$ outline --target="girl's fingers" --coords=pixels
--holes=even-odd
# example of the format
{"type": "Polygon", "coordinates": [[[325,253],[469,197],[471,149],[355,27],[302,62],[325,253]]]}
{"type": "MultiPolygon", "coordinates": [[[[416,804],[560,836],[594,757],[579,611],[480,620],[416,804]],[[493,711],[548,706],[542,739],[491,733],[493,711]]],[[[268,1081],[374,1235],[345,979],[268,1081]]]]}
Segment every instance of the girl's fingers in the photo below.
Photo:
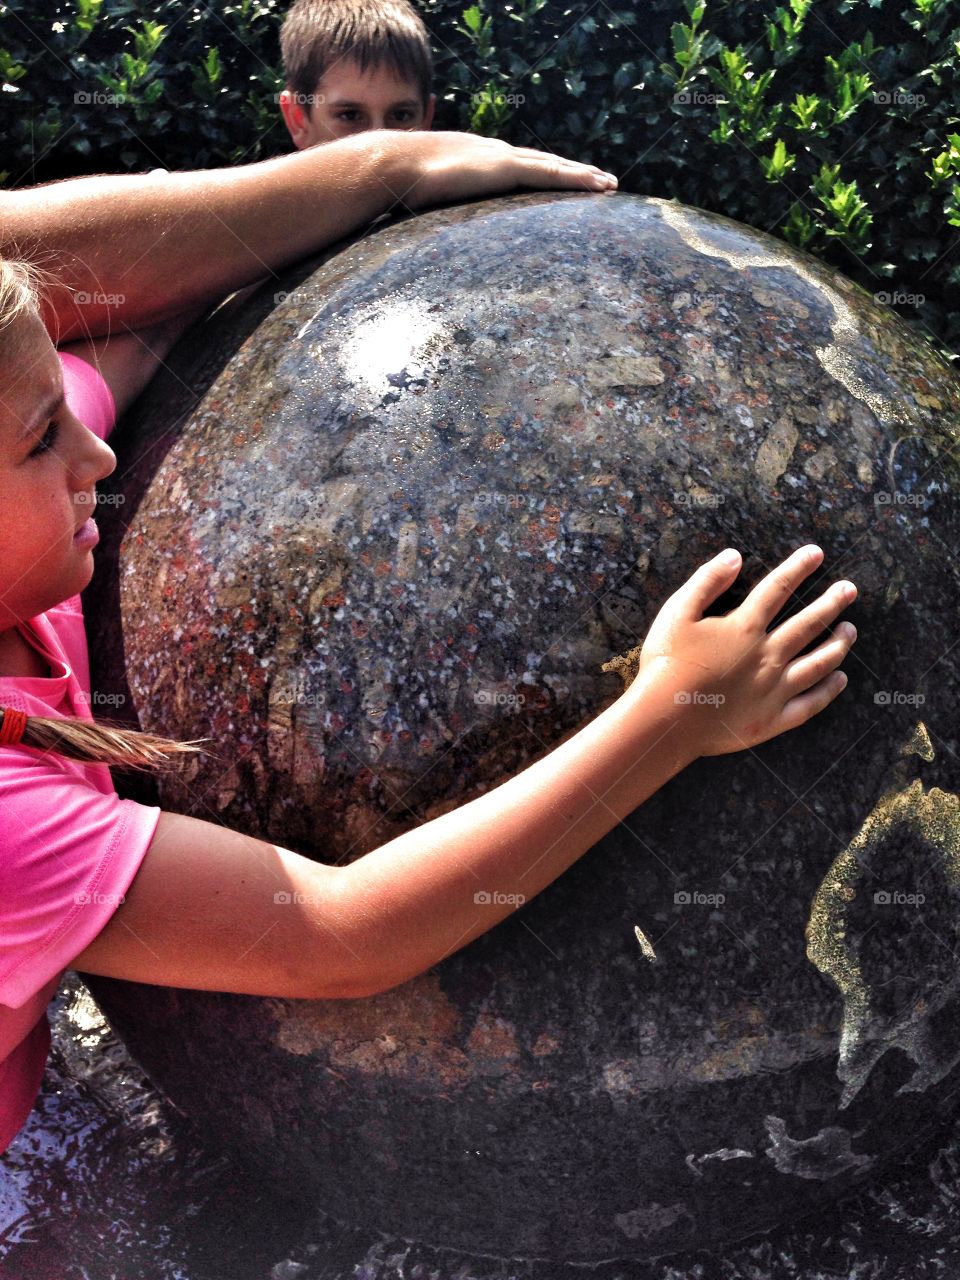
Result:
{"type": "Polygon", "coordinates": [[[784,660],[798,653],[820,634],[857,596],[857,588],[852,582],[842,581],[832,585],[815,601],[795,616],[785,621],[771,634],[784,660]]]}
{"type": "Polygon", "coordinates": [[[808,691],[790,699],[784,706],[775,729],[777,734],[796,728],[820,712],[835,699],[847,684],[847,676],[841,671],[835,671],[808,691]]]}
{"type": "Polygon", "coordinates": [[[592,165],[587,165],[558,156],[549,156],[542,152],[531,151],[528,157],[523,157],[526,167],[532,171],[528,176],[528,180],[533,183],[540,183],[548,172],[557,182],[572,185],[581,185],[585,184],[612,189],[619,185],[615,175],[592,165]]]}
{"type": "Polygon", "coordinates": [[[568,157],[531,148],[514,147],[514,158],[523,162],[529,167],[535,169],[538,175],[542,175],[545,166],[552,166],[558,177],[568,177],[572,180],[596,180],[604,185],[617,186],[617,176],[595,165],[575,160],[568,157]]]}
{"type": "Polygon", "coordinates": [[[837,667],[849,651],[856,637],[856,630],[850,622],[843,622],[835,629],[834,638],[826,641],[809,654],[795,660],[784,670],[784,682],[788,693],[796,695],[808,689],[826,676],[837,667]]]}
{"type": "Polygon", "coordinates": [[[740,611],[748,622],[764,632],[803,581],[823,560],[823,550],[816,545],[807,545],[794,552],[757,584],[740,607],[740,611]]]}
{"type": "Polygon", "coordinates": [[[685,617],[699,621],[707,607],[728,589],[739,573],[742,562],[740,554],[732,549],[727,549],[699,567],[675,594],[673,598],[685,617]]]}

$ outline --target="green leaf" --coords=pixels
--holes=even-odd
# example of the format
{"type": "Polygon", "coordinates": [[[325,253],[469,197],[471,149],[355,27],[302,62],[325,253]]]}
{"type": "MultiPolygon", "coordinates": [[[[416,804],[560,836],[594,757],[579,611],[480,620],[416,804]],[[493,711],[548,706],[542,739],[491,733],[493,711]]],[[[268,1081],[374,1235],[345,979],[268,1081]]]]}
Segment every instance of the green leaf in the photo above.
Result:
{"type": "Polygon", "coordinates": [[[213,46],[208,52],[204,65],[204,69],[209,83],[213,86],[219,83],[222,75],[222,66],[218,49],[213,46]]]}
{"type": "Polygon", "coordinates": [[[675,58],[681,65],[685,65],[684,59],[688,52],[692,35],[691,29],[684,24],[674,23],[671,28],[671,37],[675,58]]]}
{"type": "Polygon", "coordinates": [[[783,232],[785,240],[801,248],[806,248],[815,236],[816,232],[816,224],[813,218],[800,202],[794,202],[783,224],[783,232]]]}
{"type": "Polygon", "coordinates": [[[783,139],[778,139],[774,147],[771,157],[760,157],[759,161],[766,180],[771,182],[781,180],[783,176],[793,168],[797,157],[788,152],[783,139]]]}
{"type": "Polygon", "coordinates": [[[812,182],[813,190],[821,197],[826,196],[840,173],[840,165],[830,166],[824,163],[819,172],[812,182]]]}
{"type": "Polygon", "coordinates": [[[15,61],[9,52],[4,49],[0,49],[0,82],[13,83],[26,74],[26,68],[15,61]]]}
{"type": "Polygon", "coordinates": [[[789,108],[797,118],[797,128],[812,130],[816,128],[821,105],[821,100],[816,94],[806,95],[799,92],[789,108]]]}
{"type": "Polygon", "coordinates": [[[77,0],[77,12],[74,18],[74,24],[80,30],[86,33],[92,32],[96,24],[103,4],[103,0],[77,0]]]}

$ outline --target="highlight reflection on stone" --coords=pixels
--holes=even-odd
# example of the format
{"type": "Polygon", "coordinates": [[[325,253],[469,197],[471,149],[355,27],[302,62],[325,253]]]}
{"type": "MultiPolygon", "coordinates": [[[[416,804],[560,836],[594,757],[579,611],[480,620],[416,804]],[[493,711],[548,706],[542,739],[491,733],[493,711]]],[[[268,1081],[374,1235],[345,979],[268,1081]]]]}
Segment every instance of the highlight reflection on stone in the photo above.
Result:
{"type": "Polygon", "coordinates": [[[717,609],[731,608],[759,575],[804,541],[820,542],[827,560],[803,599],[842,575],[858,582],[858,640],[841,700],[806,727],[751,752],[699,762],[620,825],[546,892],[420,978],[373,999],[306,1003],[159,989],[90,978],[90,986],[140,1062],[213,1141],[238,1147],[283,1189],[349,1221],[468,1251],[581,1260],[651,1255],[738,1238],[854,1191],[937,1124],[956,1087],[955,849],[937,823],[955,813],[958,709],[956,452],[960,391],[955,376],[902,321],[848,281],[774,239],[710,214],[643,197],[532,194],[450,208],[389,224],[282,277],[184,343],[116,439],[124,504],[105,511],[90,617],[95,689],[127,695],[144,729],[214,740],[218,754],[163,788],[162,803],[330,861],[346,862],[509,777],[610,702],[657,607],[702,560],[728,544],[745,551],[743,579],[717,609]]]}

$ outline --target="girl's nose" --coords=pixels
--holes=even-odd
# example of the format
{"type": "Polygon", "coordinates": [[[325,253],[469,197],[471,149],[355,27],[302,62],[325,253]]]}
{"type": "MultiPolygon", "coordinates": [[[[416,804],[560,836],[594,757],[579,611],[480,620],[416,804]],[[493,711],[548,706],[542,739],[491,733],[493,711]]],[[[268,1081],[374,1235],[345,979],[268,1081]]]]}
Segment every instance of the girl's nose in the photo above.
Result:
{"type": "Polygon", "coordinates": [[[98,453],[101,460],[101,469],[98,473],[98,479],[101,479],[113,473],[116,468],[117,460],[115,453],[107,443],[97,438],[98,453]]]}
{"type": "Polygon", "coordinates": [[[77,487],[87,487],[108,476],[115,470],[117,463],[116,455],[109,445],[93,432],[77,423],[76,437],[78,441],[72,467],[77,487]]]}

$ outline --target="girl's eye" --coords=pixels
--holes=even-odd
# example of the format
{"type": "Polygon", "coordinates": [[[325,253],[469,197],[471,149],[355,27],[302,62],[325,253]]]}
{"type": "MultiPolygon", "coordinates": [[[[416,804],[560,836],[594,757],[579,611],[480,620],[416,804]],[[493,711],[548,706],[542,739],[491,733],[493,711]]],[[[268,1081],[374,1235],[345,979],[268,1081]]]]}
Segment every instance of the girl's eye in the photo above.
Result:
{"type": "Polygon", "coordinates": [[[337,118],[350,123],[356,122],[360,114],[355,109],[349,109],[339,113],[337,118]]]}
{"type": "Polygon", "coordinates": [[[47,452],[52,446],[57,436],[59,429],[59,424],[55,421],[51,421],[43,438],[34,449],[30,452],[29,457],[39,456],[47,452]]]}

